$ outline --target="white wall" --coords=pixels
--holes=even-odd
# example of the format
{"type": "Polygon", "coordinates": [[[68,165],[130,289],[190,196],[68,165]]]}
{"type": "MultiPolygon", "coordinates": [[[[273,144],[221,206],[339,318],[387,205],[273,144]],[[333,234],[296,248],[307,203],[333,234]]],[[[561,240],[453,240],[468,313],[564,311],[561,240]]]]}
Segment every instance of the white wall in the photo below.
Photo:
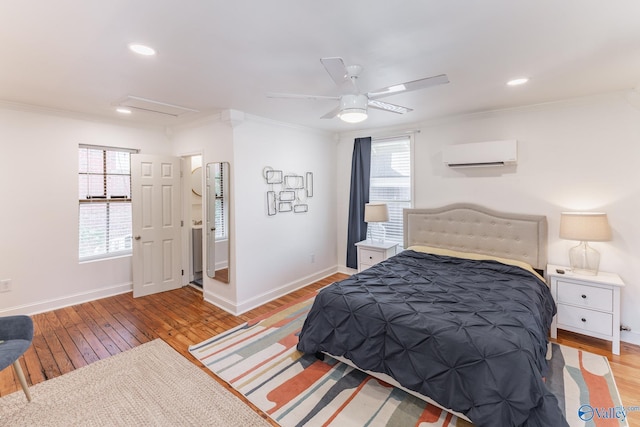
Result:
{"type": "MultiPolygon", "coordinates": [[[[601,254],[601,270],[618,272],[626,284],[622,297],[622,323],[632,327],[632,333],[623,333],[623,340],[640,344],[640,228],[635,224],[640,207],[640,181],[637,170],[640,157],[640,112],[629,105],[621,94],[617,93],[577,100],[507,111],[478,114],[417,125],[421,132],[415,136],[415,207],[434,207],[456,202],[471,202],[499,210],[547,215],[549,225],[549,262],[567,266],[569,248],[577,243],[558,239],[560,212],[571,210],[606,211],[613,233],[613,241],[592,244],[601,254]],[[442,150],[445,145],[497,139],[518,139],[519,160],[516,169],[447,169],[442,162],[442,150]]],[[[353,135],[343,135],[338,146],[338,260],[343,269],[345,262],[347,205],[349,196],[348,184],[353,135]]]]}
{"type": "Polygon", "coordinates": [[[335,142],[328,134],[275,122],[234,111],[228,111],[210,120],[178,130],[173,137],[174,154],[179,155],[203,152],[203,164],[219,161],[230,161],[230,220],[229,224],[230,244],[230,283],[226,284],[204,276],[204,291],[205,299],[233,313],[239,314],[323,277],[336,271],[335,166],[335,142]],[[309,212],[303,214],[283,213],[270,218],[266,212],[266,192],[268,188],[262,175],[265,165],[300,174],[310,171],[314,173],[314,197],[308,200],[309,212]]]}
{"type": "Polygon", "coordinates": [[[78,256],[78,143],[141,149],[143,153],[170,154],[170,143],[160,129],[140,128],[37,112],[0,108],[0,238],[0,279],[12,279],[12,292],[0,293],[0,315],[19,314],[30,314],[130,290],[132,285],[131,256],[79,264],[78,256]]]}
{"type": "Polygon", "coordinates": [[[327,134],[271,122],[250,116],[246,121],[234,129],[234,167],[232,166],[235,189],[235,212],[236,278],[238,286],[238,311],[244,311],[336,271],[335,162],[336,154],[335,150],[336,142],[327,134]],[[307,213],[279,213],[274,216],[268,216],[266,210],[266,193],[269,188],[262,174],[266,166],[288,173],[303,175],[307,172],[312,172],[314,177],[314,195],[306,201],[310,207],[307,213]]]}

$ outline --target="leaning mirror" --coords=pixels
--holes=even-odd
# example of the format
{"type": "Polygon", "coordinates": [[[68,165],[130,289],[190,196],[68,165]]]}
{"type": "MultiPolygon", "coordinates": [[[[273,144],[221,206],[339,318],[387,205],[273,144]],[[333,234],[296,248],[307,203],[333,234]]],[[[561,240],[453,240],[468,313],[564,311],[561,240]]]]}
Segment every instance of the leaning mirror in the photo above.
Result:
{"type": "Polygon", "coordinates": [[[207,261],[206,270],[209,277],[229,284],[229,241],[228,224],[229,178],[229,163],[225,162],[207,163],[206,168],[206,236],[207,261]]]}
{"type": "Polygon", "coordinates": [[[192,172],[192,177],[191,175],[192,183],[192,191],[195,195],[200,196],[202,196],[202,168],[200,167],[196,167],[192,172]]]}

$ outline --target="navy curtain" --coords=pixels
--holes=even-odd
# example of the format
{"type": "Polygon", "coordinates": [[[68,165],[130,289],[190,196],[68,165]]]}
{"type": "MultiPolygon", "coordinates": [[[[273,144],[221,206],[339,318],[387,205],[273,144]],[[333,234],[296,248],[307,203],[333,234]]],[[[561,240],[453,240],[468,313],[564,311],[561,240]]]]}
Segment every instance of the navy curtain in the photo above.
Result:
{"type": "Polygon", "coordinates": [[[364,221],[364,210],[365,204],[369,202],[370,175],[371,161],[371,137],[364,138],[356,138],[354,142],[354,148],[352,162],[348,228],[347,253],[346,267],[357,269],[357,249],[355,243],[366,239],[367,231],[367,225],[364,221]]]}

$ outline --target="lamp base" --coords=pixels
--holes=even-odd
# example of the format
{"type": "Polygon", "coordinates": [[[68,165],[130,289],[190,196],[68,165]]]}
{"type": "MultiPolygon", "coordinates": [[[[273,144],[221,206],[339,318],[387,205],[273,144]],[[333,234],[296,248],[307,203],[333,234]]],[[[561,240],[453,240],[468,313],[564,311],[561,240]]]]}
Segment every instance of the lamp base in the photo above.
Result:
{"type": "Polygon", "coordinates": [[[380,243],[384,243],[386,236],[386,229],[381,223],[377,222],[368,223],[367,232],[367,240],[373,242],[380,243]]]}
{"type": "Polygon", "coordinates": [[[380,239],[379,237],[379,242],[382,243],[384,243],[386,236],[386,229],[381,223],[377,223],[378,229],[379,227],[379,232],[378,232],[380,239]]]}
{"type": "Polygon", "coordinates": [[[596,250],[589,246],[587,242],[583,241],[578,245],[570,249],[569,254],[572,271],[576,274],[583,275],[597,275],[599,267],[600,255],[596,250]]]}

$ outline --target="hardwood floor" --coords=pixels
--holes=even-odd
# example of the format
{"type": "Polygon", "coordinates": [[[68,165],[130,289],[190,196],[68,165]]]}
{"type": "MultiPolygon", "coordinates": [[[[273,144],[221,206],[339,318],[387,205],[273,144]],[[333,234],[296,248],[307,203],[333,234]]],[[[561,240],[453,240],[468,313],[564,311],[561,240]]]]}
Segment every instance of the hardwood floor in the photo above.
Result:
{"type": "MultiPolygon", "coordinates": [[[[34,321],[35,331],[32,345],[20,361],[29,385],[36,384],[155,339],[161,338],[189,360],[201,366],[188,352],[188,346],[197,343],[311,293],[337,280],[348,277],[342,274],[335,274],[272,302],[266,304],[240,316],[234,316],[202,300],[202,292],[191,287],[135,299],[129,293],[64,308],[32,316],[34,321]]],[[[560,331],[557,342],[607,356],[609,360],[625,406],[640,406],[640,347],[622,343],[620,356],[611,355],[609,342],[560,331]]],[[[21,389],[12,368],[0,370],[0,397],[21,389]]],[[[640,425],[640,413],[629,413],[629,425],[640,425]]],[[[243,397],[221,381],[219,382],[238,396],[243,397]]],[[[203,371],[217,379],[208,369],[202,367],[203,371]]],[[[251,406],[259,412],[256,408],[243,398],[251,406]]]]}

